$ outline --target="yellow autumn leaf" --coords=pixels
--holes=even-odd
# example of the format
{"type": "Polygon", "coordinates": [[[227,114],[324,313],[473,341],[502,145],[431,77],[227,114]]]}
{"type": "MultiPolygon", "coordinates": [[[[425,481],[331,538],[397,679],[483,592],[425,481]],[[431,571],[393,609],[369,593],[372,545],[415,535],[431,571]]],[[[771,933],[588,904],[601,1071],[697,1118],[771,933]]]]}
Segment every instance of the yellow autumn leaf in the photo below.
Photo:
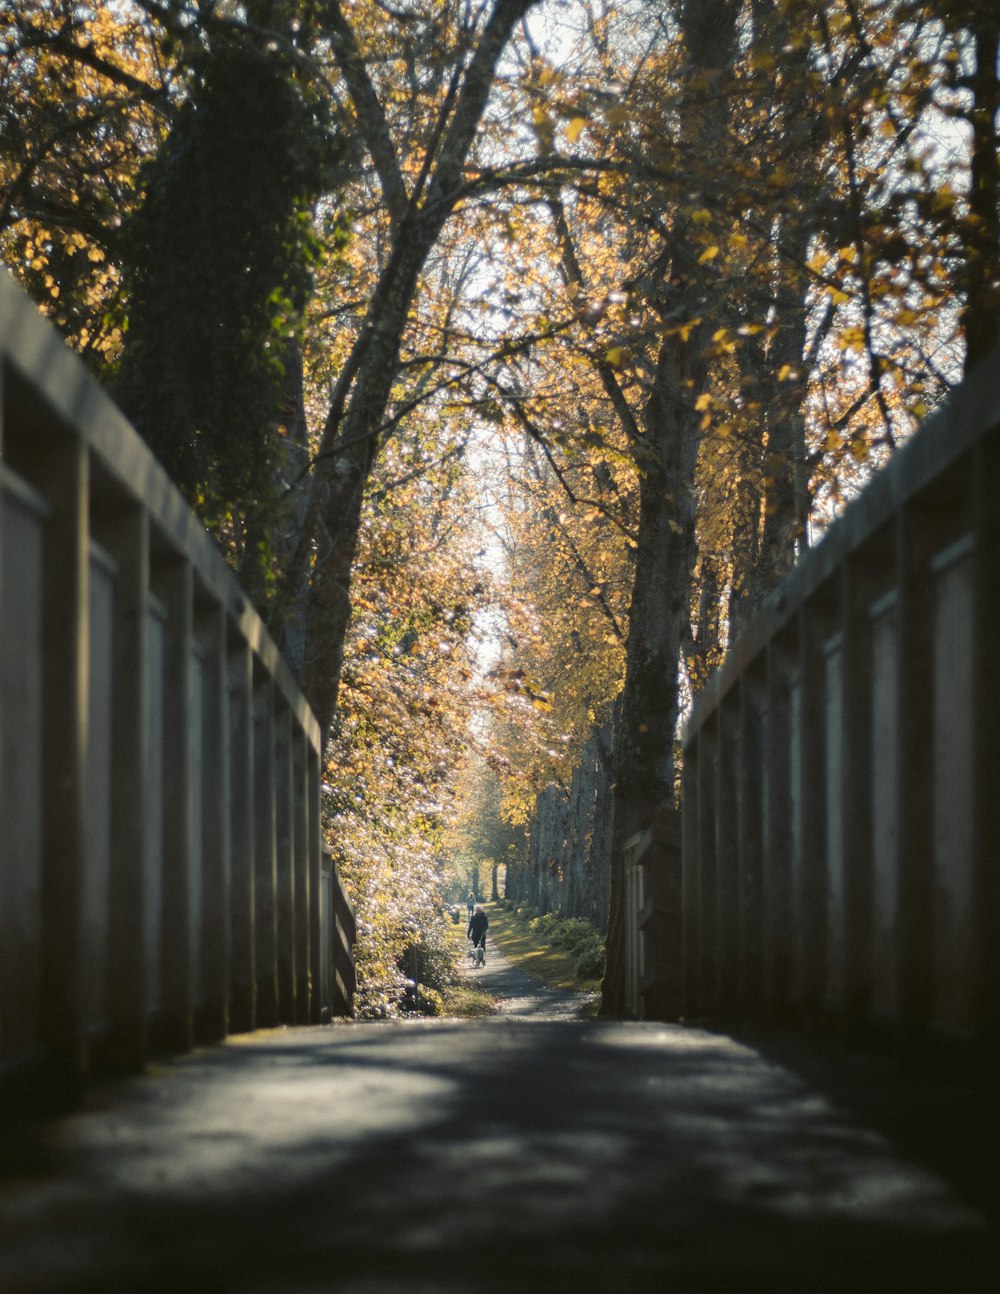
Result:
{"type": "Polygon", "coordinates": [[[698,264],[704,264],[712,260],[718,256],[720,249],[718,245],[712,245],[707,247],[698,259],[698,264]]]}
{"type": "Polygon", "coordinates": [[[697,398],[694,405],[695,411],[702,412],[710,408],[712,404],[712,397],[710,393],[702,393],[697,398]]]}
{"type": "Polygon", "coordinates": [[[865,336],[864,331],[860,326],[856,326],[845,329],[840,335],[838,340],[839,348],[845,350],[855,348],[862,348],[865,343],[865,336]]]}
{"type": "Polygon", "coordinates": [[[586,126],[587,122],[586,118],[577,116],[570,121],[566,128],[566,135],[567,141],[571,144],[575,143],[586,126]]]}
{"type": "Polygon", "coordinates": [[[626,348],[622,346],[612,346],[605,352],[604,361],[614,366],[619,366],[624,363],[627,357],[628,353],[626,348]]]}
{"type": "Polygon", "coordinates": [[[665,335],[670,336],[679,336],[684,343],[689,340],[691,332],[702,323],[702,317],[697,317],[682,324],[671,327],[665,330],[665,335]]]}
{"type": "Polygon", "coordinates": [[[796,377],[797,373],[793,366],[788,364],[784,364],[779,369],[777,375],[777,381],[782,382],[790,380],[796,377]]]}

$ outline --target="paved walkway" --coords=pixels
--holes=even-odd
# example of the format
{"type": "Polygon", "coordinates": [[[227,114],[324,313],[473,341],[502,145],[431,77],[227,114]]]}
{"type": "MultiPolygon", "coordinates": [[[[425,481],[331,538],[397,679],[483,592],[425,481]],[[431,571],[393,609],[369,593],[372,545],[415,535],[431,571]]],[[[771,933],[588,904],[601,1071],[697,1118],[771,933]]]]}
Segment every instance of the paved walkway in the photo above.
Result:
{"type": "Polygon", "coordinates": [[[488,938],[487,958],[485,967],[475,968],[469,959],[463,959],[460,969],[463,975],[496,998],[498,1014],[506,1018],[530,1019],[540,1022],[582,1020],[592,996],[550,989],[518,968],[505,957],[490,934],[488,938]]]}
{"type": "Polygon", "coordinates": [[[995,1288],[997,1250],[984,1216],[935,1173],[847,1114],[793,1072],[727,1036],[678,1026],[579,1020],[573,999],[546,993],[498,959],[480,976],[504,999],[499,1017],[478,1021],[416,1021],[279,1030],[232,1040],[160,1067],[146,1078],[98,1088],[80,1113],[8,1139],[0,1147],[0,1289],[6,1294],[106,1294],[204,1290],[219,1294],[514,1294],[589,1290],[809,1294],[977,1293],[995,1288]]]}

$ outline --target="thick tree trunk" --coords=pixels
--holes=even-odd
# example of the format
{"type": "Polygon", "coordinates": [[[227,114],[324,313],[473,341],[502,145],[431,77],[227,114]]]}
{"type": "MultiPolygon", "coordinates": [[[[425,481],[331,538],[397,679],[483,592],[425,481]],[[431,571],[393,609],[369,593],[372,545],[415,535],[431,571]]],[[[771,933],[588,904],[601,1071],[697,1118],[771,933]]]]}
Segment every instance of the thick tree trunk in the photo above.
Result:
{"type": "Polygon", "coordinates": [[[696,550],[693,485],[698,446],[698,418],[683,409],[704,382],[703,337],[699,331],[685,344],[670,338],[661,349],[655,387],[644,416],[648,453],[640,481],[640,517],[623,694],[616,733],[613,762],[613,823],[606,973],[602,987],[602,1014],[621,1014],[624,1009],[624,856],[627,840],[651,820],[659,806],[674,803],[674,745],[678,716],[680,651],[690,629],[689,597],[696,550]]]}
{"type": "MultiPolygon", "coordinates": [[[[602,988],[602,1014],[621,1015],[625,1008],[625,973],[624,859],[626,842],[663,806],[674,804],[675,744],[679,707],[679,664],[681,648],[690,631],[690,593],[696,552],[694,486],[699,434],[694,402],[705,386],[710,329],[704,323],[685,340],[668,336],[661,346],[652,392],[643,413],[639,532],[626,655],[626,671],[614,752],[613,826],[606,970],[602,988]]],[[[732,56],[738,0],[685,0],[678,15],[691,63],[698,69],[720,71],[732,56]]],[[[691,319],[704,315],[708,274],[702,274],[698,248],[687,240],[682,226],[676,230],[671,270],[662,289],[663,304],[691,319]]],[[[727,142],[727,105],[721,95],[711,114],[700,104],[697,123],[693,114],[687,128],[698,131],[700,147],[716,147],[722,156],[727,142]]]]}

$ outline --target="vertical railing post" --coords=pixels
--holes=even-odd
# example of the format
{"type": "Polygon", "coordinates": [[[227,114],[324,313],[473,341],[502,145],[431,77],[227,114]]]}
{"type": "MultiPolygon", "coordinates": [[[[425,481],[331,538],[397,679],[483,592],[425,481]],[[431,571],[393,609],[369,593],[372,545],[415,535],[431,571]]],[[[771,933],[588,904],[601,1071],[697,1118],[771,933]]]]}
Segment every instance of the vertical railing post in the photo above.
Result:
{"type": "Polygon", "coordinates": [[[682,1014],[692,1018],[695,1014],[698,995],[698,879],[700,871],[701,827],[701,733],[699,729],[692,737],[685,752],[683,764],[682,823],[682,1014]]]}
{"type": "Polygon", "coordinates": [[[767,649],[767,729],[764,753],[766,780],[764,837],[765,847],[763,883],[764,967],[764,988],[767,1018],[776,1023],[788,1023],[794,1015],[792,988],[794,978],[795,956],[793,860],[792,856],[793,834],[791,720],[791,697],[787,651],[779,642],[772,640],[767,649]]]}
{"type": "Polygon", "coordinates": [[[871,608],[875,590],[870,568],[863,558],[847,559],[842,566],[841,621],[842,658],[843,748],[842,796],[840,806],[844,876],[844,1012],[849,1037],[859,1038],[867,1028],[872,998],[872,959],[874,918],[873,849],[873,660],[871,608]]]}
{"type": "Polygon", "coordinates": [[[718,759],[717,720],[714,714],[702,727],[700,735],[699,786],[698,800],[699,812],[699,864],[697,877],[695,941],[696,947],[696,965],[694,977],[694,997],[697,1014],[712,1014],[716,1008],[717,988],[716,964],[717,944],[717,837],[718,759]]]}
{"type": "Polygon", "coordinates": [[[899,697],[897,747],[899,754],[897,802],[899,813],[898,851],[899,953],[899,997],[901,1040],[905,1056],[912,1058],[925,1042],[932,992],[933,956],[933,656],[931,646],[933,590],[928,571],[931,529],[913,502],[899,511],[896,525],[897,609],[897,637],[899,697]]]}
{"type": "Polygon", "coordinates": [[[737,769],[739,808],[738,842],[740,899],[740,924],[739,937],[740,959],[739,974],[741,1007],[759,1014],[763,1001],[763,958],[764,924],[762,894],[763,846],[763,745],[762,684],[754,673],[748,672],[740,682],[740,758],[737,769]]]}
{"type": "Polygon", "coordinates": [[[160,1041],[171,1051],[190,1049],[194,1039],[191,972],[193,955],[190,870],[194,841],[192,778],[193,670],[193,569],[188,561],[170,559],[158,571],[157,592],[166,609],[164,656],[164,750],[162,786],[163,808],[163,994],[160,1041]]]}
{"type": "Polygon", "coordinates": [[[278,1000],[278,1018],[284,1024],[294,1023],[295,975],[295,925],[294,818],[293,813],[294,791],[292,779],[291,712],[283,705],[277,713],[275,725],[275,829],[276,871],[275,915],[278,1000]]]}
{"type": "Polygon", "coordinates": [[[53,1097],[74,1098],[87,1071],[87,1047],[79,965],[81,950],[81,908],[86,851],[89,605],[89,459],[86,447],[76,440],[60,441],[45,458],[44,491],[52,511],[45,530],[43,710],[43,741],[42,902],[43,944],[40,1035],[52,1062],[53,1097]]]}
{"type": "Polygon", "coordinates": [[[139,504],[119,505],[105,521],[105,540],[118,565],[114,625],[112,751],[109,1000],[112,1034],[109,1044],[109,1061],[118,1068],[139,1069],[145,1060],[147,1024],[145,926],[145,860],[149,846],[149,762],[150,722],[149,579],[150,543],[148,515],[139,504]]]}
{"type": "Polygon", "coordinates": [[[201,925],[201,1005],[197,1022],[197,1035],[207,1041],[223,1037],[229,1032],[230,966],[232,943],[231,898],[231,850],[232,820],[230,750],[229,682],[227,652],[227,621],[224,607],[216,604],[199,611],[197,627],[204,654],[202,697],[202,764],[203,776],[202,813],[203,919],[201,925]]]}
{"type": "Polygon", "coordinates": [[[255,843],[253,799],[254,782],[253,657],[248,644],[241,638],[232,642],[228,652],[230,772],[230,825],[231,855],[229,904],[231,937],[229,1019],[232,1031],[243,1032],[254,1029],[256,1020],[255,918],[255,843]]]}
{"type": "Polygon", "coordinates": [[[255,953],[257,998],[256,1027],[274,1027],[279,1023],[278,1004],[277,932],[277,869],[275,800],[276,778],[276,733],[274,683],[270,675],[262,675],[254,683],[254,848],[255,880],[255,953]]]}
{"type": "Polygon", "coordinates": [[[827,626],[818,606],[810,602],[799,611],[799,638],[801,710],[796,741],[799,778],[799,805],[796,926],[797,982],[800,1007],[807,1025],[816,1026],[823,1012],[826,962],[828,948],[827,927],[826,853],[827,849],[825,715],[825,661],[821,647],[827,626]]]}
{"type": "Polygon", "coordinates": [[[293,781],[293,841],[295,964],[295,995],[294,1018],[297,1023],[304,1024],[310,1021],[311,978],[310,936],[310,904],[316,900],[311,891],[309,869],[310,802],[308,779],[309,757],[309,743],[305,732],[299,731],[293,735],[292,777],[293,781]]]}
{"type": "Polygon", "coordinates": [[[315,1022],[320,1020],[323,1007],[328,1004],[323,1001],[324,933],[329,938],[323,927],[322,854],[321,826],[318,808],[320,799],[321,771],[320,755],[310,745],[306,752],[307,799],[308,805],[308,864],[310,907],[309,923],[310,927],[309,951],[310,965],[310,1021],[315,1022]]]}
{"type": "Polygon", "coordinates": [[[717,711],[718,755],[718,786],[716,812],[717,836],[716,934],[715,938],[716,960],[715,980],[717,987],[716,1010],[726,1017],[739,1013],[741,991],[740,974],[742,959],[741,936],[742,931],[740,857],[740,812],[739,769],[742,756],[738,691],[720,703],[717,711]]]}

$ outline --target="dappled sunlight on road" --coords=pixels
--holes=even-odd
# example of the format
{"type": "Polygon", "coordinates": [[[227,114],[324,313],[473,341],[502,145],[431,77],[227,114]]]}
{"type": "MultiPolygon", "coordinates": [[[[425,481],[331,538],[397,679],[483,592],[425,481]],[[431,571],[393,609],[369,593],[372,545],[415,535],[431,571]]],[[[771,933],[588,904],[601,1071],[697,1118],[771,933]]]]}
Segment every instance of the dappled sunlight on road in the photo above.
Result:
{"type": "Polygon", "coordinates": [[[858,1290],[877,1275],[882,1291],[925,1289],[949,1272],[949,1287],[974,1293],[989,1241],[983,1219],[936,1176],[896,1155],[884,1138],[854,1122],[789,1072],[721,1034],[650,1024],[499,1018],[468,1023],[420,1021],[275,1031],[194,1054],[143,1079],[100,1090],[86,1110],[44,1129],[35,1170],[10,1175],[0,1209],[0,1286],[7,1292],[185,1288],[190,1280],[217,1291],[402,1290],[578,1290],[580,1281],[603,1281],[614,1290],[623,1276],[669,1278],[671,1290],[858,1290]],[[472,1282],[462,1257],[474,1245],[482,1258],[482,1275],[472,1282]]]}

